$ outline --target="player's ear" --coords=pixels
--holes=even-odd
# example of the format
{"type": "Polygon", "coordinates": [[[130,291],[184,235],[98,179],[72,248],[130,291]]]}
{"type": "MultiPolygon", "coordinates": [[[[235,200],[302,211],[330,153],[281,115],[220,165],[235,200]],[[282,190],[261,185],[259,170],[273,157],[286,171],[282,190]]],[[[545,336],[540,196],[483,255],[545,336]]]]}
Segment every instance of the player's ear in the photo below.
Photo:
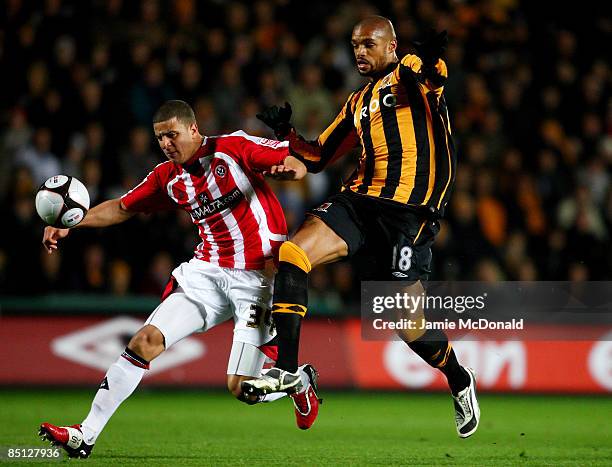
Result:
{"type": "Polygon", "coordinates": [[[397,40],[395,39],[393,39],[389,41],[388,48],[389,53],[392,53],[396,51],[397,47],[397,40]]]}
{"type": "Polygon", "coordinates": [[[197,124],[197,122],[194,122],[189,125],[189,132],[192,137],[194,137],[198,135],[199,134],[199,130],[197,124]]]}

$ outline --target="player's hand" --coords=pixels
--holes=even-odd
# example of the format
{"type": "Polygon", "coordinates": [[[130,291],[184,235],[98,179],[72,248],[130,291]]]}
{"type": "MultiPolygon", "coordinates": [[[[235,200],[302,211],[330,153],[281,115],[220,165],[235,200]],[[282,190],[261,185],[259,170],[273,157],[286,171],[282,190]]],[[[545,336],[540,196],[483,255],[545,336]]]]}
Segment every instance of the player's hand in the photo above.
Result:
{"type": "Polygon", "coordinates": [[[273,129],[277,138],[281,140],[285,138],[292,128],[290,122],[292,111],[290,104],[286,101],[283,107],[276,106],[272,106],[265,109],[260,113],[256,114],[256,117],[262,121],[268,126],[273,129]]]}
{"type": "Polygon", "coordinates": [[[58,249],[57,241],[64,238],[69,234],[69,229],[61,229],[49,226],[44,229],[43,239],[42,243],[49,254],[58,249]]]}
{"type": "Polygon", "coordinates": [[[272,166],[269,171],[265,171],[264,174],[265,175],[278,180],[295,181],[302,179],[306,175],[307,171],[306,166],[298,159],[292,156],[288,156],[284,159],[283,164],[272,166]]]}
{"type": "Polygon", "coordinates": [[[413,42],[413,46],[415,47],[417,53],[416,54],[422,61],[424,66],[434,66],[438,60],[446,51],[448,44],[448,35],[446,30],[436,34],[433,30],[428,33],[423,41],[413,42]]]}

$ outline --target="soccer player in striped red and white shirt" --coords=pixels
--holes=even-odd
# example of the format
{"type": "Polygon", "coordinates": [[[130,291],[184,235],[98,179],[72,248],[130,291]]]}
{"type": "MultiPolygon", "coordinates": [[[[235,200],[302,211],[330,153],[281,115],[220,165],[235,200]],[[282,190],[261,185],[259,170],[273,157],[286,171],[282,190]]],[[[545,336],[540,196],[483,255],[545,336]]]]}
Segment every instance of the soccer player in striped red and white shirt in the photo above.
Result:
{"type": "MultiPolygon", "coordinates": [[[[228,389],[240,400],[248,403],[267,402],[278,399],[286,394],[271,394],[256,399],[241,392],[241,381],[260,376],[266,357],[275,358],[272,342],[274,332],[269,312],[272,296],[271,262],[288,233],[282,208],[264,179],[265,171],[279,179],[296,180],[306,175],[306,166],[289,153],[288,143],[250,136],[241,131],[222,136],[206,137],[199,133],[193,110],[184,101],[167,101],[154,115],[154,133],[168,160],[156,166],[141,183],[120,198],[107,201],[91,209],[78,227],[103,227],[123,222],[140,212],[148,213],[180,207],[188,212],[197,228],[201,240],[191,260],[180,265],[174,270],[160,304],[130,341],[124,352],[109,369],[94,399],[90,412],[81,424],[65,427],[42,423],[40,430],[41,435],[61,445],[72,457],[88,457],[98,436],[119,405],[135,390],[152,360],[173,344],[193,333],[205,331],[233,317],[235,324],[227,374],[228,389]]],[[[298,426],[303,429],[309,428],[317,417],[316,372],[311,365],[302,365],[302,390],[292,395],[298,426]]],[[[57,249],[57,242],[68,235],[69,230],[45,227],[43,243],[50,254],[57,249]]]]}

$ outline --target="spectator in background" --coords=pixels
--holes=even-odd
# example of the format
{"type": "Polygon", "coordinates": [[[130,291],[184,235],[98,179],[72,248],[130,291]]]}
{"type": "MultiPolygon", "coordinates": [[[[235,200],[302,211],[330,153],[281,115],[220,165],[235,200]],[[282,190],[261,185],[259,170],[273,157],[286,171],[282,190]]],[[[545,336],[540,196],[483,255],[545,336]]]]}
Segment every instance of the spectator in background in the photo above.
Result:
{"type": "Polygon", "coordinates": [[[8,126],[2,133],[0,140],[0,171],[0,202],[3,202],[6,198],[11,176],[11,167],[18,151],[27,146],[32,137],[32,129],[28,123],[26,114],[22,108],[17,107],[10,110],[9,122],[8,126]]]}
{"type": "MultiPolygon", "coordinates": [[[[8,2],[0,15],[2,38],[0,65],[5,71],[0,96],[0,117],[4,123],[0,143],[0,209],[21,226],[22,239],[38,222],[27,199],[45,178],[61,172],[88,179],[94,196],[131,185],[150,161],[141,127],[148,129],[153,107],[173,96],[193,101],[200,129],[210,134],[220,134],[244,126],[271,137],[253,117],[261,107],[282,103],[286,95],[295,105],[297,124],[308,138],[316,137],[346,96],[361,83],[346,43],[352,25],[368,14],[391,14],[403,44],[422,35],[426,27],[448,30],[452,38],[445,58],[451,71],[444,90],[459,151],[456,192],[449,206],[450,219],[439,235],[435,277],[450,278],[476,271],[476,262],[489,257],[497,267],[483,266],[487,277],[555,279],[581,278],[604,279],[612,278],[612,253],[605,248],[598,259],[576,254],[575,239],[588,239],[596,250],[607,243],[612,227],[612,121],[609,60],[600,46],[609,39],[602,19],[590,11],[583,11],[590,26],[588,36],[574,27],[574,14],[560,4],[543,19],[534,17],[525,2],[466,3],[395,0],[391,2],[294,2],[290,16],[284,2],[209,2],[152,0],[84,2],[65,0],[44,2],[8,2]],[[508,261],[519,252],[524,261],[508,261]]],[[[345,165],[355,165],[348,157],[333,169],[278,192],[289,207],[286,214],[291,223],[300,222],[303,211],[323,199],[347,177],[345,165]]],[[[147,266],[146,245],[137,228],[128,227],[120,233],[104,232],[99,239],[104,269],[110,267],[108,248],[124,236],[136,247],[121,252],[134,267],[127,291],[137,291],[147,266]]],[[[187,224],[184,230],[180,220],[150,235],[170,245],[173,262],[182,261],[195,242],[187,224]]],[[[62,256],[60,265],[43,264],[37,255],[28,260],[41,272],[42,291],[51,289],[55,272],[76,258],[62,256]]],[[[4,278],[20,276],[12,248],[0,248],[0,263],[4,250],[4,278]]],[[[330,268],[325,274],[331,289],[345,287],[330,268]]],[[[149,221],[144,217],[136,222],[146,227],[149,221]]]]}
{"type": "Polygon", "coordinates": [[[32,138],[32,142],[18,151],[15,156],[15,164],[25,166],[31,173],[35,185],[40,185],[47,179],[52,176],[60,173],[60,163],[58,157],[51,152],[52,135],[49,129],[45,127],[40,127],[35,130],[32,138]]]}
{"type": "Polygon", "coordinates": [[[307,129],[303,132],[306,137],[314,138],[325,128],[322,128],[324,122],[332,121],[335,116],[335,110],[330,93],[323,86],[321,69],[318,65],[308,64],[303,67],[300,72],[298,84],[289,90],[288,99],[292,104],[293,110],[293,119],[294,123],[297,127],[307,129]]]}
{"type": "Polygon", "coordinates": [[[221,131],[221,123],[218,117],[213,104],[211,100],[205,97],[200,97],[195,102],[194,110],[196,114],[198,125],[206,134],[219,134],[221,131]]]}
{"type": "Polygon", "coordinates": [[[142,125],[131,129],[128,141],[129,147],[122,151],[119,161],[121,172],[121,176],[126,186],[136,186],[150,172],[151,168],[158,164],[161,160],[151,148],[151,143],[150,130],[142,125]]]}
{"type": "Polygon", "coordinates": [[[164,101],[174,98],[174,92],[167,82],[163,65],[159,59],[154,59],[146,64],[142,78],[133,87],[130,94],[131,108],[137,124],[146,125],[150,123],[150,117],[154,112],[164,101]]]}
{"type": "Polygon", "coordinates": [[[155,254],[155,255],[151,260],[146,273],[138,288],[138,292],[147,295],[161,296],[161,295],[174,267],[173,259],[169,252],[165,251],[162,251],[155,254]]]}
{"type": "Polygon", "coordinates": [[[200,64],[195,58],[188,58],[183,61],[180,70],[180,80],[177,86],[177,94],[182,98],[189,102],[195,102],[202,91],[201,84],[202,76],[202,72],[200,64]]]}

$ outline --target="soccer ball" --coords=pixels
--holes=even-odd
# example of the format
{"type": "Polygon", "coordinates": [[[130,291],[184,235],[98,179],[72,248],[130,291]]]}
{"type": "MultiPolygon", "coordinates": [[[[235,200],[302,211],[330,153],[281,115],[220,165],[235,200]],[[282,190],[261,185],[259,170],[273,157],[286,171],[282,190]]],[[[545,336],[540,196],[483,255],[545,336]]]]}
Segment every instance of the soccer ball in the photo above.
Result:
{"type": "Polygon", "coordinates": [[[74,177],[63,175],[56,175],[48,179],[39,189],[37,193],[35,202],[36,210],[41,219],[49,225],[59,228],[70,228],[75,226],[83,220],[89,208],[90,202],[89,194],[83,183],[74,177]]]}

